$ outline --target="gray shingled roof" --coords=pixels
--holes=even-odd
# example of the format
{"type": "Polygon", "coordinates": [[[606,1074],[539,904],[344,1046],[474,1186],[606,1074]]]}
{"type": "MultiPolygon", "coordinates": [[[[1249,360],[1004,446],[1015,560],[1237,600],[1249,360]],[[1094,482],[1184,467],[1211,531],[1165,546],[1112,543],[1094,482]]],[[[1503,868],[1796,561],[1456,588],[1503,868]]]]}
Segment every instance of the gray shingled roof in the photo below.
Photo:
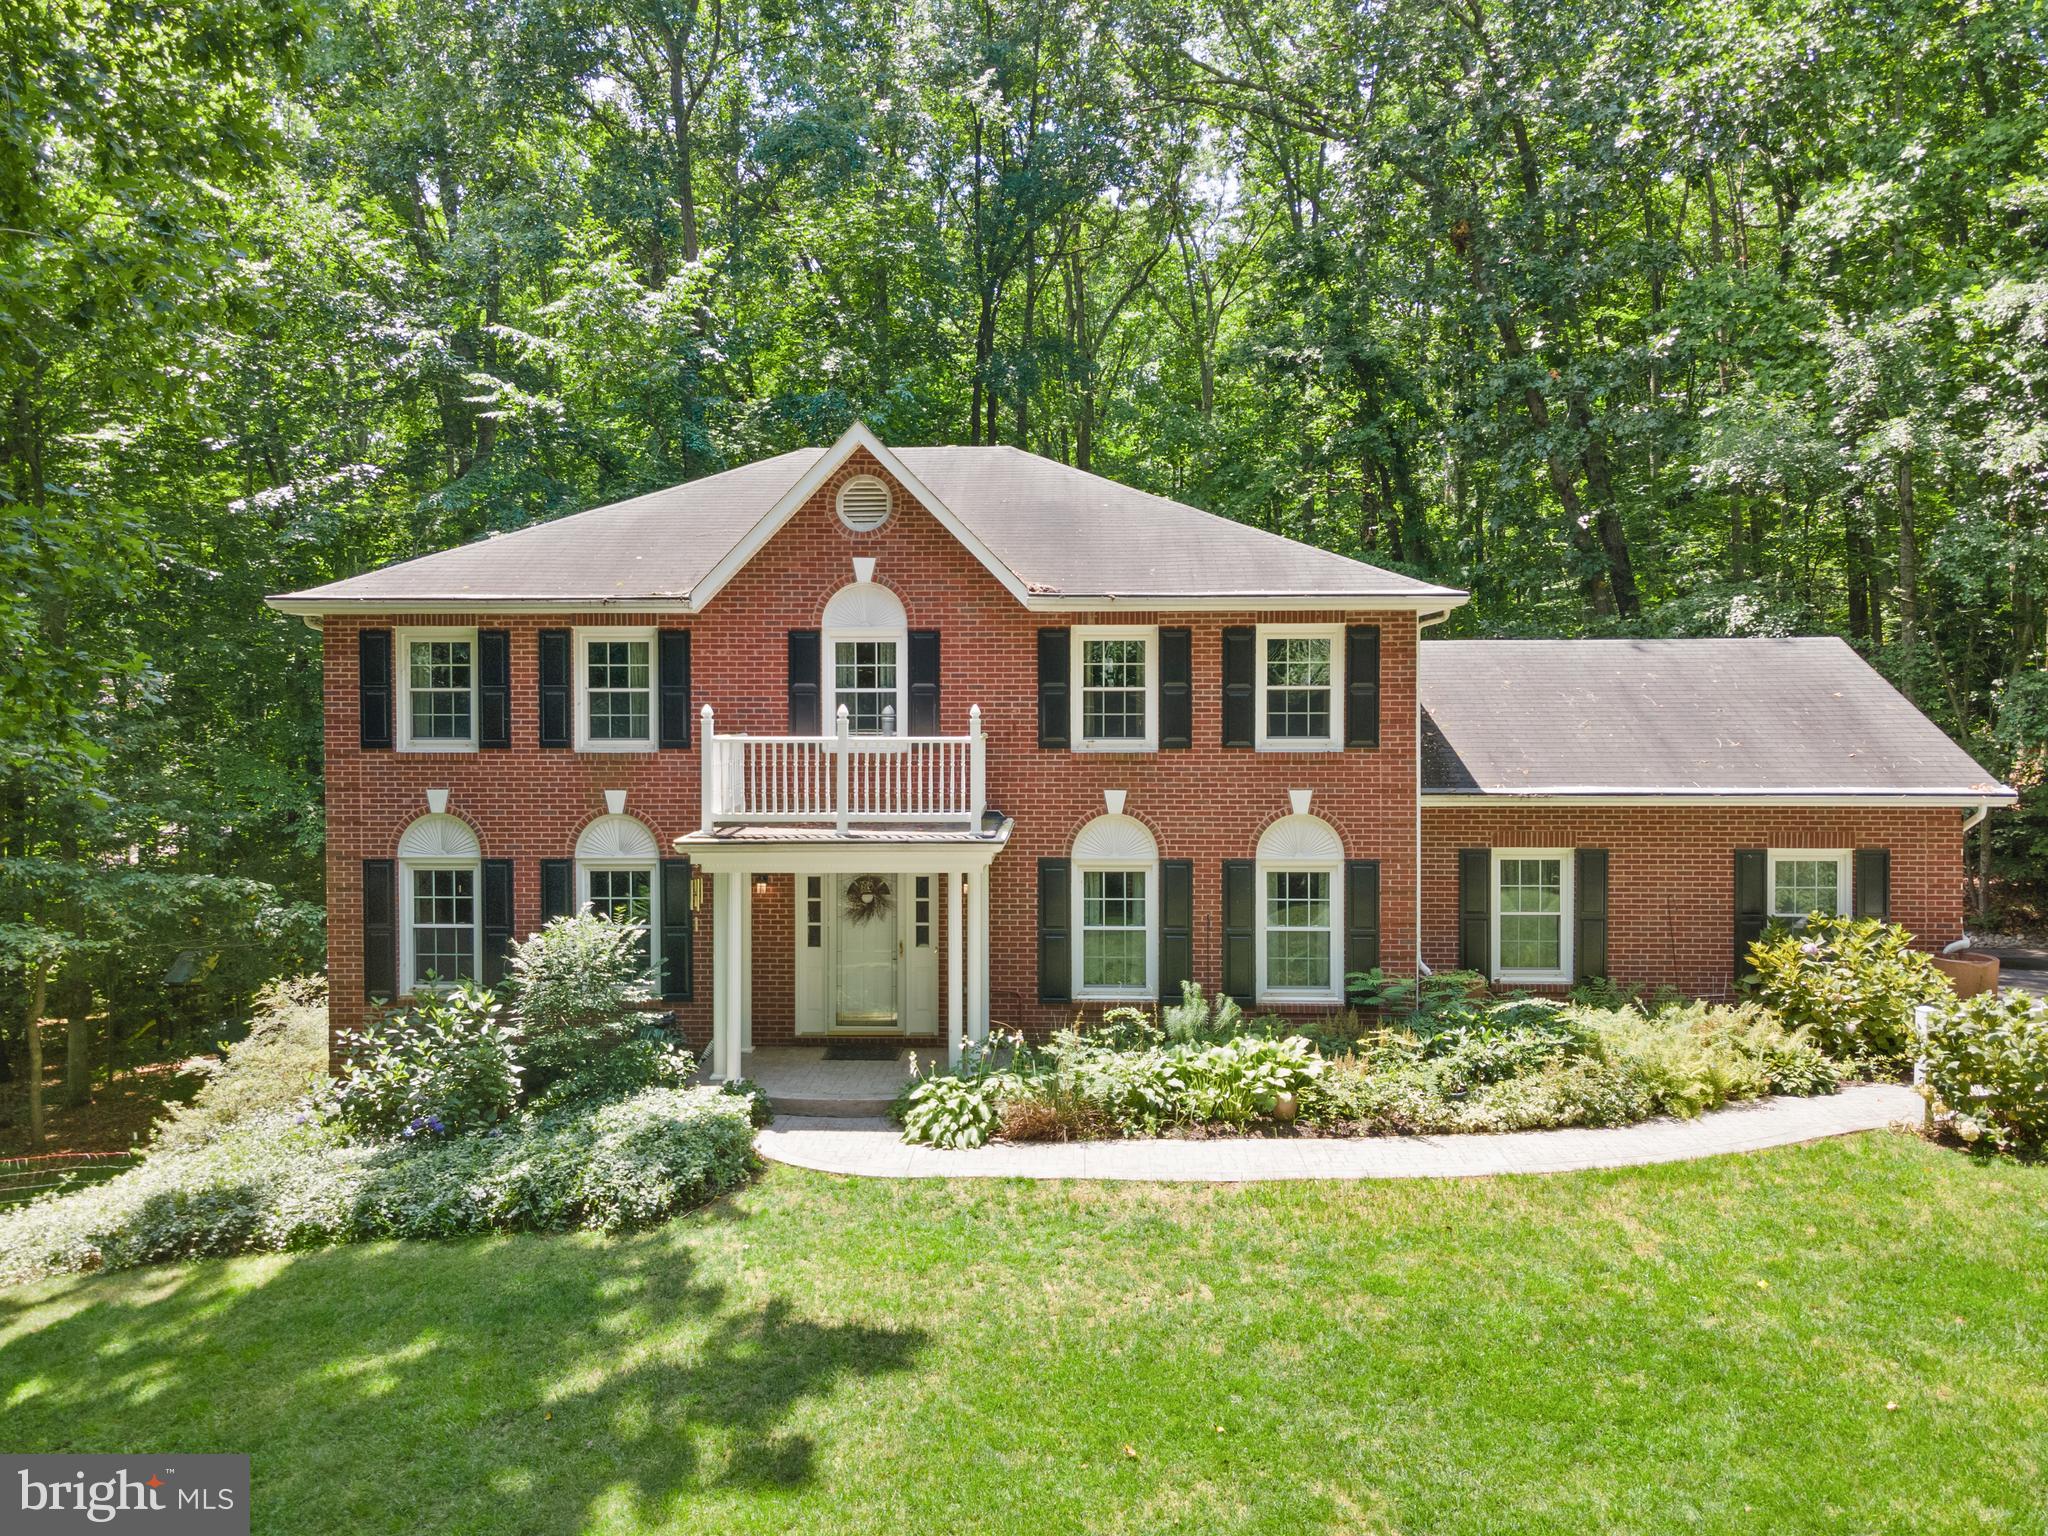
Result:
{"type": "MultiPolygon", "coordinates": [[[[1049,597],[1380,597],[1460,600],[1464,594],[1358,562],[1008,447],[931,447],[894,450],[907,469],[1032,593],[1049,597]]],[[[294,605],[459,602],[681,601],[827,450],[807,449],[293,594],[294,605]]]]}
{"type": "Polygon", "coordinates": [[[1838,638],[1765,639],[1425,641],[1420,649],[1423,792],[1496,796],[1615,795],[2009,800],[2014,797],[1838,638]]]}

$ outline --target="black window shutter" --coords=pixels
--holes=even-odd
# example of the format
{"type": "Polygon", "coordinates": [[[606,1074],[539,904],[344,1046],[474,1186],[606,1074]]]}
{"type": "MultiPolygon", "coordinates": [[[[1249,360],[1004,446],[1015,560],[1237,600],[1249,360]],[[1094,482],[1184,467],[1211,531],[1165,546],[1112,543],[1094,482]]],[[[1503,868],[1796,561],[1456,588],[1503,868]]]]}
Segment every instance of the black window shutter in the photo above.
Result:
{"type": "Polygon", "coordinates": [[[1459,968],[1491,976],[1491,851],[1485,848],[1459,850],[1459,968]]]}
{"type": "Polygon", "coordinates": [[[1184,627],[1162,627],[1158,633],[1159,679],[1159,747],[1164,750],[1190,749],[1192,745],[1192,676],[1191,629],[1184,627]]]}
{"type": "Polygon", "coordinates": [[[657,678],[659,703],[658,748],[687,750],[691,744],[691,635],[687,629],[664,629],[657,632],[657,678]]]}
{"type": "Polygon", "coordinates": [[[821,636],[818,630],[789,630],[787,638],[787,690],[789,735],[816,737],[823,735],[821,687],[821,636]]]}
{"type": "Polygon", "coordinates": [[[1252,1004],[1256,990],[1256,865],[1254,860],[1232,859],[1222,861],[1222,991],[1245,1005],[1252,1004]]]}
{"type": "Polygon", "coordinates": [[[1064,749],[1070,745],[1070,694],[1071,642],[1066,628],[1042,628],[1037,631],[1038,744],[1041,749],[1064,749]]]}
{"type": "Polygon", "coordinates": [[[390,859],[369,859],[362,862],[364,989],[367,998],[388,1000],[398,994],[398,933],[396,923],[396,863],[390,859]]]}
{"type": "Polygon", "coordinates": [[[1347,627],[1345,639],[1345,744],[1347,748],[1377,748],[1380,740],[1380,631],[1378,625],[1352,625],[1347,627]]]}
{"type": "Polygon", "coordinates": [[[907,637],[908,719],[906,734],[913,736],[935,736],[939,734],[940,702],[940,632],[936,630],[910,630],[907,637]]]}
{"type": "Polygon", "coordinates": [[[694,920],[691,905],[692,862],[685,858],[663,858],[660,864],[659,921],[660,925],[661,993],[665,1001],[690,1001],[694,994],[694,920]]]}
{"type": "Polygon", "coordinates": [[[508,859],[484,859],[482,863],[482,935],[481,980],[487,985],[495,986],[504,980],[514,929],[513,906],[513,861],[508,859]]]}
{"type": "Polygon", "coordinates": [[[1575,914],[1574,975],[1580,981],[1608,976],[1609,856],[1607,850],[1582,848],[1575,851],[1574,899],[1575,914]]]}
{"type": "Polygon", "coordinates": [[[577,909],[574,891],[574,862],[570,859],[544,859],[539,862],[541,908],[540,915],[543,926],[556,918],[574,915],[577,909]]]}
{"type": "Polygon", "coordinates": [[[1769,920],[1767,851],[1760,849],[1737,849],[1733,856],[1734,970],[1737,977],[1749,974],[1752,968],[1748,953],[1751,943],[1761,936],[1769,920]]]}
{"type": "Polygon", "coordinates": [[[1231,626],[1223,629],[1221,634],[1223,683],[1222,745],[1227,748],[1252,748],[1255,742],[1256,690],[1256,630],[1249,626],[1231,626]]]}
{"type": "Polygon", "coordinates": [[[573,743],[571,633],[568,629],[544,629],[538,632],[538,677],[539,745],[544,748],[569,748],[573,743]]]}
{"type": "Polygon", "coordinates": [[[1191,860],[1176,859],[1161,861],[1160,934],[1158,991],[1162,1003],[1175,1004],[1181,1002],[1183,982],[1193,980],[1193,865],[1191,860]]]}
{"type": "Polygon", "coordinates": [[[484,629],[477,632],[478,726],[478,744],[481,749],[510,749],[511,743],[510,634],[503,629],[484,629]]]}
{"type": "Polygon", "coordinates": [[[1041,1002],[1065,1002],[1071,1000],[1073,968],[1071,924],[1071,862],[1065,859],[1041,858],[1038,867],[1038,989],[1041,1002]]]}
{"type": "Polygon", "coordinates": [[[359,630],[359,744],[363,750],[388,750],[394,746],[393,725],[393,638],[390,629],[377,628],[359,630]]]}
{"type": "MultiPolygon", "coordinates": [[[[1380,865],[1378,860],[1347,860],[1345,864],[1345,938],[1344,967],[1346,974],[1369,972],[1380,966],[1380,865]]],[[[1344,991],[1349,992],[1348,980],[1344,991]]]]}
{"type": "Polygon", "coordinates": [[[1864,848],[1855,850],[1853,857],[1853,915],[1889,921],[1889,886],[1890,862],[1888,848],[1864,848]]]}

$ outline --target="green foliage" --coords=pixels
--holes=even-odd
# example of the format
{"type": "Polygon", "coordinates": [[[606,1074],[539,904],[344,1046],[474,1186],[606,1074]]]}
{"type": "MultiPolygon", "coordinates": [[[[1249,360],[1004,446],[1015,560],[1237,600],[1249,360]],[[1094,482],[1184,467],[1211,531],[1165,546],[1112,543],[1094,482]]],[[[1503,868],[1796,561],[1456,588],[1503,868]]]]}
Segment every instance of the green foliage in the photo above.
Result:
{"type": "Polygon", "coordinates": [[[1159,1026],[1166,1039],[1178,1044],[1231,1039],[1244,1025],[1244,1016],[1235,998],[1221,994],[1212,1001],[1206,998],[1200,985],[1190,980],[1182,982],[1182,1001],[1162,1007],[1159,1026]]]}
{"type": "Polygon", "coordinates": [[[323,1086],[308,1103],[316,1114],[358,1138],[428,1138],[459,1135],[486,1127],[511,1116],[518,1101],[522,1068],[511,1031],[498,1020],[502,1005],[491,991],[467,982],[449,992],[431,995],[366,1031],[353,1046],[340,1078],[323,1086]]]}
{"type": "Polygon", "coordinates": [[[512,1021],[519,1036],[519,1058],[529,1074],[528,1092],[544,1093],[572,1074],[590,1072],[596,1059],[634,1037],[646,1021],[638,1006],[653,997],[636,946],[644,934],[638,927],[599,916],[587,909],[573,916],[558,918],[526,941],[513,943],[509,989],[512,1021]]]}
{"type": "Polygon", "coordinates": [[[228,1046],[220,1060],[207,1066],[206,1079],[189,1103],[168,1105],[152,1136],[152,1150],[188,1149],[216,1139],[253,1118],[290,1113],[309,1096],[323,1092],[329,1066],[329,1019],[325,978],[307,977],[273,984],[258,996],[256,1013],[244,1038],[228,1046]]]}
{"type": "Polygon", "coordinates": [[[530,1107],[537,1113],[546,1113],[572,1105],[601,1103],[629,1097],[652,1088],[683,1088],[695,1079],[696,1061],[688,1052],[678,1049],[664,1036],[652,1033],[613,1044],[571,1067],[530,1098],[530,1107]]]}
{"type": "Polygon", "coordinates": [[[720,1092],[745,1100],[751,1124],[758,1129],[773,1124],[775,1114],[771,1101],[759,1085],[750,1079],[734,1078],[720,1084],[720,1092]]]}
{"type": "Polygon", "coordinates": [[[1875,920],[1816,915],[1797,931],[1775,926],[1750,947],[1754,972],[1748,983],[1757,999],[1793,1029],[1805,1032],[1825,1052],[1836,1059],[1863,1061],[1881,1069],[1896,1067],[1912,1057],[1915,1041],[1914,1008],[1951,994],[1930,956],[1913,948],[1910,935],[1902,927],[1875,920]]]}
{"type": "Polygon", "coordinates": [[[998,1127],[1001,1080],[993,1077],[959,1077],[935,1074],[911,1086],[901,1117],[906,1140],[942,1148],[970,1148],[984,1145],[998,1127]]]}
{"type": "Polygon", "coordinates": [[[519,1120],[482,1132],[421,1141],[344,1142],[322,1127],[272,1115],[251,1117],[207,1141],[150,1155],[138,1168],[88,1190],[0,1214],[0,1284],[55,1272],[126,1268],[152,1262],[390,1238],[452,1237],[498,1230],[626,1230],[655,1223],[742,1184],[753,1167],[752,1128],[745,1103],[712,1089],[652,1089],[612,1103],[519,1120]]]}
{"type": "Polygon", "coordinates": [[[1927,1081],[1965,1135],[1984,1137],[2001,1150],[2035,1156],[2048,1149],[2048,1003],[2017,992],[1983,994],[1966,1000],[1951,997],[1938,1007],[1926,1045],[1927,1081]]]}

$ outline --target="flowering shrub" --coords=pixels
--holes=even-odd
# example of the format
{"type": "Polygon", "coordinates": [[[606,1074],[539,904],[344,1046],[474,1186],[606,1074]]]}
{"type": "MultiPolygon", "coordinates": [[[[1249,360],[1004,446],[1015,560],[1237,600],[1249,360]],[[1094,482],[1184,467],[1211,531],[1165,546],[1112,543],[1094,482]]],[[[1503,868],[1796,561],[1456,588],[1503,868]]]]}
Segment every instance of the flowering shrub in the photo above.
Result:
{"type": "Polygon", "coordinates": [[[695,1079],[696,1059],[653,1032],[602,1049],[571,1066],[531,1099],[531,1108],[542,1113],[579,1103],[595,1104],[620,1099],[651,1088],[678,1088],[688,1086],[695,1079]]]}
{"type": "Polygon", "coordinates": [[[1802,1031],[1830,1057],[1888,1068],[1905,1063],[1915,1051],[1914,1008],[1951,994],[1930,956],[1913,948],[1904,928],[1876,920],[1815,916],[1800,931],[1774,927],[1750,946],[1753,994],[1793,1031],[1802,1031]]]}
{"type": "Polygon", "coordinates": [[[2028,1154],[2048,1151],[2048,1004],[2015,992],[1946,1000],[1938,1009],[1928,1035],[1926,1057],[1929,1084],[1966,1135],[1982,1135],[2001,1150],[2028,1154]]]}
{"type": "Polygon", "coordinates": [[[135,1168],[101,1185],[0,1213],[0,1284],[56,1272],[125,1268],[146,1263],[392,1237],[434,1238],[503,1230],[620,1230],[655,1223],[740,1185],[755,1166],[747,1099],[708,1088],[650,1090],[616,1102],[549,1115],[527,1115],[475,1134],[346,1142],[330,1127],[274,1113],[252,1118],[197,1147],[153,1153],[135,1168]]]}
{"type": "Polygon", "coordinates": [[[478,1129],[508,1117],[517,1104],[521,1070],[510,1031],[499,1022],[501,1005],[491,992],[471,983],[450,992],[427,998],[365,1033],[352,1050],[342,1077],[319,1088],[308,1101],[309,1111],[363,1137],[442,1135],[478,1129]]]}
{"type": "Polygon", "coordinates": [[[653,997],[638,947],[645,936],[640,927],[600,917],[587,909],[571,917],[558,918],[523,943],[513,944],[508,989],[521,1060],[530,1075],[529,1092],[539,1092],[637,1035],[647,1020],[639,1006],[653,997]]]}

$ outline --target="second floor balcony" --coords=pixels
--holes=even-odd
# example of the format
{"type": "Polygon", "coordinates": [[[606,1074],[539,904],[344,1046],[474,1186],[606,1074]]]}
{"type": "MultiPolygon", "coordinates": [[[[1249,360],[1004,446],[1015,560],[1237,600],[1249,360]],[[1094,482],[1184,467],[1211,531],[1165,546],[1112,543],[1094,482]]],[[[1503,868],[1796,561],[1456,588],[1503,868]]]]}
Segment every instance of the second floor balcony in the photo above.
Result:
{"type": "Polygon", "coordinates": [[[979,827],[986,807],[985,744],[979,705],[971,708],[966,736],[913,736],[855,733],[846,707],[838,709],[834,734],[823,736],[718,735],[711,706],[701,710],[702,823],[705,830],[742,825],[821,825],[843,831],[854,825],[906,825],[979,827]]]}

